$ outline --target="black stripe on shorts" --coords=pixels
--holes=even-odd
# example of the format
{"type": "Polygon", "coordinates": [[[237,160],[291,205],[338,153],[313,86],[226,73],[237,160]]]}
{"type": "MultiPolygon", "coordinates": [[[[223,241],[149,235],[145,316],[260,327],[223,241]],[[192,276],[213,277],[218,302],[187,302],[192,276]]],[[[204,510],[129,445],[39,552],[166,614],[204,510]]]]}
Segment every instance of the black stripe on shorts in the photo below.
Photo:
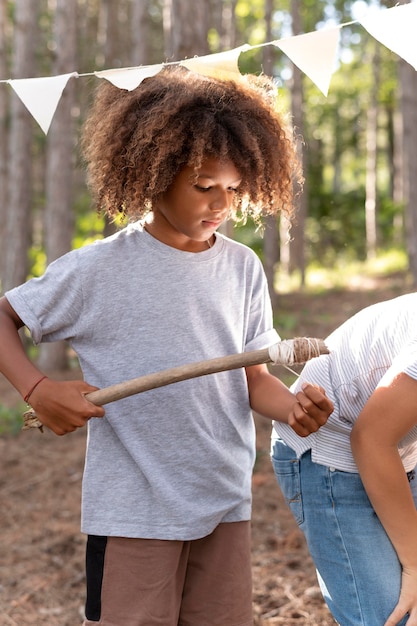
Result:
{"type": "Polygon", "coordinates": [[[85,616],[88,621],[100,621],[101,615],[101,595],[103,575],[105,554],[107,542],[107,537],[101,536],[88,535],[86,550],[86,579],[87,595],[85,609],[85,616]]]}

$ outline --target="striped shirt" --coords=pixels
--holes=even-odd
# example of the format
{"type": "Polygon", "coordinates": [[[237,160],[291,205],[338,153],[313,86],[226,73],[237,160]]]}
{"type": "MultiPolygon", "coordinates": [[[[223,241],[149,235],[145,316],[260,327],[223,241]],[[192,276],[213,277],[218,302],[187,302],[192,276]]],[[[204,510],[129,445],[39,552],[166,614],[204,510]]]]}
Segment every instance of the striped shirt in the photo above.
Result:
{"type": "MultiPolygon", "coordinates": [[[[417,293],[411,293],[391,300],[375,304],[360,311],[335,330],[325,341],[331,353],[311,360],[305,366],[300,376],[291,388],[295,392],[299,391],[303,382],[311,382],[322,386],[334,404],[334,411],[325,425],[316,432],[305,438],[300,437],[286,424],[274,422],[273,439],[280,438],[300,456],[310,448],[314,462],[348,472],[357,472],[350,445],[350,435],[353,425],[368,399],[387,372],[394,375],[404,372],[417,380],[417,293]]],[[[406,471],[413,469],[417,462],[417,425],[411,429],[398,446],[401,458],[406,471]]],[[[416,396],[416,425],[417,421],[417,400],[416,396]]]]}

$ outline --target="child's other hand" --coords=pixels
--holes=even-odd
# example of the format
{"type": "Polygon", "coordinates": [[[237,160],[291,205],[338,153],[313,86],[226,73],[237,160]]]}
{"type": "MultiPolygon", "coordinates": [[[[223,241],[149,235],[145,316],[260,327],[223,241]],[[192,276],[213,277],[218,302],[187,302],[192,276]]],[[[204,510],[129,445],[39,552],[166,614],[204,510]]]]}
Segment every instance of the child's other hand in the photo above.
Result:
{"type": "Polygon", "coordinates": [[[83,381],[55,381],[46,377],[30,396],[30,403],[41,423],[58,435],[66,434],[84,426],[91,417],[102,417],[105,413],[104,408],[93,404],[86,399],[85,395],[97,389],[83,381]]]}
{"type": "Polygon", "coordinates": [[[296,393],[297,402],[293,407],[288,419],[288,423],[298,435],[304,437],[316,431],[327,422],[328,418],[334,409],[333,404],[326,395],[323,388],[309,383],[304,383],[301,391],[296,393]]]}

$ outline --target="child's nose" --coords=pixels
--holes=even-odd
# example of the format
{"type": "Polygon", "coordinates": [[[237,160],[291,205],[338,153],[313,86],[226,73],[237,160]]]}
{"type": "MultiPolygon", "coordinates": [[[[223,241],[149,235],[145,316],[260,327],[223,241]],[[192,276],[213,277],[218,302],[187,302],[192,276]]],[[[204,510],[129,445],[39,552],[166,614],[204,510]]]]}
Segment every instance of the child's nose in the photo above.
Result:
{"type": "Polygon", "coordinates": [[[222,211],[226,209],[229,209],[231,200],[226,190],[219,190],[215,197],[211,203],[211,207],[210,208],[214,211],[222,211]]]}

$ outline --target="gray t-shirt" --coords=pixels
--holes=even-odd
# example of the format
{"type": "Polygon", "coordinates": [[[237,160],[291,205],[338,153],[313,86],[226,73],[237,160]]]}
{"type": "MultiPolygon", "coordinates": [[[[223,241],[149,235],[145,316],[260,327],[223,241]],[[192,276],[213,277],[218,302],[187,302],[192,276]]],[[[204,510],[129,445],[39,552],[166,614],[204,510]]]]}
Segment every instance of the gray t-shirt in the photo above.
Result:
{"type": "MultiPolygon", "coordinates": [[[[164,245],[135,224],[109,238],[70,252],[50,265],[44,275],[8,292],[5,296],[31,332],[34,343],[67,339],[76,352],[86,381],[99,388],[171,367],[240,352],[265,348],[277,341],[278,337],[272,326],[272,314],[265,277],[260,261],[250,249],[219,234],[212,248],[199,253],[184,252],[164,245]]],[[[239,369],[189,380],[139,394],[107,405],[105,419],[90,419],[83,487],[82,510],[82,531],[95,535],[189,540],[207,535],[221,522],[249,520],[251,509],[251,475],[255,452],[255,435],[244,369],[239,369]]]]}

